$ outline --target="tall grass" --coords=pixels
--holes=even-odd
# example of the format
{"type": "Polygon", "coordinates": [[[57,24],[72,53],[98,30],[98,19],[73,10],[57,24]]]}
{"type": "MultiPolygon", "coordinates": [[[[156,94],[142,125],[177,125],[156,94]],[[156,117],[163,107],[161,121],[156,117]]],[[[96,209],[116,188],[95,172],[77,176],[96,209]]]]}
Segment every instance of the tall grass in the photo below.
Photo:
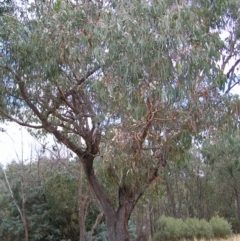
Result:
{"type": "MultiPolygon", "coordinates": [[[[240,241],[240,235],[233,235],[227,239],[224,240],[226,241],[240,241]]],[[[217,239],[219,240],[213,240],[216,241],[224,241],[221,239],[217,239]]]]}
{"type": "MultiPolygon", "coordinates": [[[[216,239],[210,239],[210,240],[211,241],[240,241],[240,235],[233,235],[228,238],[226,239],[220,239],[222,238],[216,239]]],[[[199,240],[194,240],[197,241],[209,241],[209,240],[203,239],[199,240]]]]}

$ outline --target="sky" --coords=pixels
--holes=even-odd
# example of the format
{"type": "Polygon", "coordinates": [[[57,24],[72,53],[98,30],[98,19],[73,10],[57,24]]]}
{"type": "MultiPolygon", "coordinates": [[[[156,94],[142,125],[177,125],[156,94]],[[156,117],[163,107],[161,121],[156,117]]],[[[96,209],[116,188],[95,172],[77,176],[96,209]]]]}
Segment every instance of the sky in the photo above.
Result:
{"type": "Polygon", "coordinates": [[[24,127],[22,127],[15,123],[8,123],[6,124],[1,124],[0,127],[1,127],[6,131],[4,132],[0,132],[0,148],[1,152],[0,159],[0,163],[4,166],[14,160],[18,162],[23,160],[26,161],[33,157],[35,155],[37,150],[40,150],[41,146],[37,141],[37,140],[32,137],[24,127]]]}
{"type": "Polygon", "coordinates": [[[23,127],[17,124],[12,122],[7,122],[9,123],[0,124],[0,128],[2,128],[6,131],[2,132],[0,130],[0,148],[1,152],[0,159],[0,165],[4,167],[9,163],[13,161],[20,162],[24,162],[25,164],[31,162],[35,160],[40,156],[57,157],[61,156],[63,158],[68,158],[73,156],[69,153],[72,152],[65,147],[61,147],[55,140],[52,134],[50,134],[45,138],[41,140],[35,138],[28,132],[26,127],[23,127]],[[43,147],[43,143],[46,151],[42,153],[43,147]]]}

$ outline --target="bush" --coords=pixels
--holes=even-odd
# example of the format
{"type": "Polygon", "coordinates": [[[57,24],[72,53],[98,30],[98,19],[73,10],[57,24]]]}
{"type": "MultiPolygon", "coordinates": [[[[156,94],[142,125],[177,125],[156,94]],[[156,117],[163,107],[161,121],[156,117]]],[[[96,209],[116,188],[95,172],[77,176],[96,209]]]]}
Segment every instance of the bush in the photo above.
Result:
{"type": "Polygon", "coordinates": [[[154,236],[153,240],[156,241],[171,241],[180,240],[184,238],[185,238],[188,228],[186,224],[180,219],[175,219],[171,217],[167,217],[163,216],[159,219],[158,224],[160,228],[160,231],[154,236]]]}
{"type": "Polygon", "coordinates": [[[184,222],[188,228],[188,232],[186,233],[186,237],[184,238],[191,240],[192,240],[196,237],[198,232],[197,229],[197,225],[198,219],[194,218],[195,219],[191,218],[186,218],[184,222]]]}
{"type": "Polygon", "coordinates": [[[199,220],[198,219],[197,226],[197,232],[195,237],[198,239],[205,238],[205,239],[209,239],[213,237],[213,233],[211,225],[205,220],[203,219],[199,220]]]}
{"type": "Polygon", "coordinates": [[[203,219],[200,220],[195,218],[189,218],[183,221],[182,219],[174,219],[176,218],[162,216],[158,221],[158,225],[159,231],[153,236],[153,241],[173,241],[185,239],[190,240],[199,239],[197,240],[203,239],[220,238],[224,238],[228,237],[231,233],[231,227],[229,223],[225,220],[221,218],[217,217],[213,217],[209,223],[203,219]]]}
{"type": "Polygon", "coordinates": [[[209,222],[212,228],[214,237],[217,238],[226,238],[232,234],[231,226],[225,219],[218,216],[214,216],[209,222]]]}

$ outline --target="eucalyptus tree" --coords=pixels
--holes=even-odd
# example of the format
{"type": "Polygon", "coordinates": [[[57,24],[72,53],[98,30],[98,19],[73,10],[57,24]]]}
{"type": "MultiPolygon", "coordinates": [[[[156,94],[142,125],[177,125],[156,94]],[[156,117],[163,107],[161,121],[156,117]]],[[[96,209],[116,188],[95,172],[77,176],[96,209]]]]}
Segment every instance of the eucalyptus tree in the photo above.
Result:
{"type": "Polygon", "coordinates": [[[67,2],[58,0],[29,5],[21,15],[11,16],[6,14],[1,17],[1,42],[4,50],[1,54],[0,65],[1,80],[0,87],[0,114],[19,124],[37,130],[53,134],[58,141],[65,145],[77,155],[81,161],[88,181],[101,204],[105,217],[109,240],[130,240],[127,228],[127,223],[134,207],[144,192],[156,180],[160,168],[172,157],[181,156],[191,147],[192,141],[201,141],[204,136],[219,125],[229,128],[235,127],[237,99],[221,95],[228,78],[219,67],[220,54],[224,47],[218,29],[224,26],[229,7],[229,1],[171,1],[167,0],[145,1],[116,1],[67,2]],[[101,183],[95,168],[99,161],[105,166],[106,173],[114,185],[114,191],[109,191],[108,186],[101,183]]]}

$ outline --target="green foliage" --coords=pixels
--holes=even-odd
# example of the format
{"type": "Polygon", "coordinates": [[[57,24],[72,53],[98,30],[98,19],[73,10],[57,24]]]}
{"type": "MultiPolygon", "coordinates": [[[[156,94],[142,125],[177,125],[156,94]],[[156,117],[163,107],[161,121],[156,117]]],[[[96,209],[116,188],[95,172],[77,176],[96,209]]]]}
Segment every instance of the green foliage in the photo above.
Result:
{"type": "MultiPolygon", "coordinates": [[[[157,166],[157,161],[153,157],[164,150],[155,150],[156,146],[174,150],[173,156],[178,155],[189,149],[195,136],[203,136],[206,128],[216,124],[236,123],[225,116],[225,107],[229,103],[220,95],[216,94],[227,80],[222,76],[224,72],[216,66],[223,43],[218,35],[209,31],[210,27],[214,29],[221,21],[227,7],[225,0],[218,6],[214,5],[214,10],[207,4],[201,2],[201,9],[197,3],[191,6],[183,2],[178,5],[172,1],[160,0],[151,4],[147,1],[125,1],[106,6],[92,2],[88,4],[69,3],[60,0],[53,3],[49,2],[33,5],[26,12],[26,16],[31,13],[32,18],[3,15],[1,19],[4,27],[0,32],[3,51],[0,67],[1,79],[0,87],[1,112],[8,118],[17,118],[19,123],[40,125],[45,128],[48,124],[42,125],[42,121],[52,124],[47,131],[54,133],[53,127],[63,135],[60,140],[69,140],[75,145],[80,132],[86,125],[86,113],[89,117],[88,122],[100,120],[106,136],[104,162],[107,166],[111,161],[118,176],[122,176],[121,181],[138,181],[143,179],[152,167],[157,166]],[[132,134],[142,135],[149,117],[154,110],[154,115],[148,128],[145,145],[135,169],[131,166],[134,160],[129,155],[134,142],[132,134]],[[114,130],[122,135],[122,139],[111,137],[114,130]],[[124,139],[127,148],[118,148],[124,139]],[[149,160],[149,166],[145,167],[145,159],[149,160]],[[78,122],[73,120],[79,114],[78,122]],[[152,107],[146,103],[148,99],[152,107]]],[[[82,131],[81,136],[86,140],[86,136],[82,131]]],[[[74,151],[73,145],[68,145],[74,151]]]]}
{"type": "MultiPolygon", "coordinates": [[[[67,173],[60,168],[53,168],[49,169],[49,165],[53,165],[50,160],[39,160],[38,164],[34,162],[22,166],[22,164],[12,163],[7,167],[6,171],[14,197],[13,201],[9,193],[3,186],[7,184],[2,174],[1,177],[1,184],[5,184],[0,186],[1,193],[0,198],[0,204],[1,208],[0,215],[0,239],[6,241],[14,240],[19,241],[23,240],[24,234],[23,224],[19,212],[14,202],[14,199],[19,206],[22,210],[22,196],[24,195],[26,199],[25,212],[28,225],[29,239],[33,241],[46,240],[52,241],[65,240],[77,241],[79,238],[78,211],[77,206],[77,181],[68,173],[67,173]],[[21,176],[22,174],[24,178],[24,189],[21,188],[22,179],[21,176]],[[19,174],[19,170],[22,170],[21,174],[19,174]]],[[[69,163],[68,165],[74,173],[75,166],[69,163]]]]}
{"type": "Polygon", "coordinates": [[[11,13],[11,12],[13,9],[13,5],[12,0],[1,0],[0,5],[0,16],[7,13],[11,13]]]}
{"type": "MultiPolygon", "coordinates": [[[[107,232],[105,223],[102,222],[98,227],[94,235],[93,240],[96,241],[105,241],[109,240],[107,238],[107,232]]],[[[88,233],[87,235],[89,235],[88,233]]]]}
{"type": "Polygon", "coordinates": [[[202,151],[203,156],[205,161],[209,166],[211,168],[214,179],[212,183],[214,186],[214,190],[217,191],[214,198],[218,204],[218,209],[215,211],[220,215],[227,218],[232,225],[234,232],[239,232],[240,215],[239,214],[239,206],[235,204],[238,202],[238,194],[240,190],[240,165],[239,154],[240,156],[239,147],[239,131],[232,134],[228,132],[224,132],[223,134],[217,134],[212,138],[212,142],[208,142],[204,143],[202,151]],[[230,199],[231,201],[229,204],[225,201],[230,199]]]}
{"type": "Polygon", "coordinates": [[[210,221],[210,225],[211,225],[214,237],[219,238],[225,238],[229,237],[232,233],[232,229],[230,224],[224,219],[218,216],[213,216],[210,221]]]}
{"type": "Polygon", "coordinates": [[[210,224],[205,220],[204,219],[200,219],[200,220],[195,218],[191,219],[189,218],[185,220],[185,222],[188,226],[192,233],[192,238],[194,238],[194,237],[198,239],[204,238],[205,239],[209,239],[213,237],[212,229],[210,224]]]}
{"type": "Polygon", "coordinates": [[[69,198],[77,196],[77,182],[75,178],[73,178],[71,174],[67,173],[56,173],[53,177],[49,179],[47,183],[45,188],[45,192],[48,198],[48,202],[52,207],[53,212],[70,211],[70,212],[74,211],[77,207],[77,199],[69,198]],[[55,204],[57,201],[58,205],[56,206],[55,204]]]}
{"type": "Polygon", "coordinates": [[[135,223],[131,218],[128,222],[128,227],[130,238],[134,240],[136,239],[136,224],[135,223]]]}
{"type": "Polygon", "coordinates": [[[159,220],[158,223],[159,227],[159,231],[156,234],[153,239],[155,241],[159,241],[161,240],[166,241],[170,240],[171,241],[179,240],[183,239],[188,231],[188,228],[181,219],[174,219],[176,218],[162,216],[159,220]]]}
{"type": "Polygon", "coordinates": [[[227,238],[231,233],[231,226],[225,219],[218,217],[213,217],[208,223],[205,219],[188,218],[184,220],[175,218],[162,216],[158,222],[158,229],[152,240],[157,241],[163,240],[164,241],[184,240],[182,239],[192,240],[196,239],[199,240],[203,239],[220,238],[227,238]]]}
{"type": "Polygon", "coordinates": [[[73,241],[77,237],[79,232],[77,204],[78,200],[77,199],[77,182],[75,178],[73,178],[71,174],[67,173],[56,173],[50,178],[46,184],[45,189],[45,193],[48,205],[50,206],[49,214],[51,218],[51,223],[54,227],[58,229],[61,236],[59,237],[64,237],[69,238],[73,241]]]}

